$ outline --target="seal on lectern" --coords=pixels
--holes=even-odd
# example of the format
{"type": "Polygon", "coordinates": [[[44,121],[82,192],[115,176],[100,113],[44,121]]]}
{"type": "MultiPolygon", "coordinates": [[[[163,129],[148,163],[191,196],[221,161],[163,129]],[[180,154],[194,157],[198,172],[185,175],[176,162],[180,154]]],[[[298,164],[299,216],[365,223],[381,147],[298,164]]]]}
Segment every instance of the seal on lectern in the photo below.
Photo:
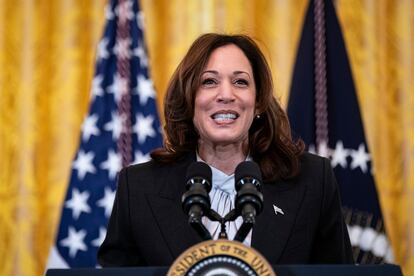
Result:
{"type": "Polygon", "coordinates": [[[174,261],[167,274],[169,276],[176,276],[180,275],[191,276],[216,276],[218,275],[235,276],[250,275],[248,276],[259,275],[277,276],[276,275],[269,263],[259,252],[252,248],[246,246],[239,242],[222,239],[210,240],[199,243],[191,247],[185,251],[174,261]]]}

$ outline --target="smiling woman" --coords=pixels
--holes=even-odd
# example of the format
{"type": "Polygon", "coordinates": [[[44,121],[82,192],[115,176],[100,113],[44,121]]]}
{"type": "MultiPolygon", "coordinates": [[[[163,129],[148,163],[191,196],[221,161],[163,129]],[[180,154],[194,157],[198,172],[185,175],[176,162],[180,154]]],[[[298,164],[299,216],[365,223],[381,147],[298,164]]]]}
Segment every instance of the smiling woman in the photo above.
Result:
{"type": "Polygon", "coordinates": [[[198,147],[198,152],[201,158],[213,166],[230,175],[234,172],[235,166],[246,158],[248,151],[248,131],[252,123],[255,112],[255,101],[256,95],[255,84],[252,69],[248,60],[240,48],[232,44],[220,47],[213,51],[206,66],[205,70],[202,74],[200,87],[196,92],[193,123],[199,134],[198,147]],[[220,160],[226,160],[226,163],[220,164],[220,160]]]}
{"type": "Polygon", "coordinates": [[[249,155],[260,165],[265,181],[291,177],[297,174],[299,167],[299,156],[303,150],[302,140],[296,141],[292,140],[287,116],[273,95],[273,85],[271,72],[264,56],[255,42],[249,36],[237,35],[204,34],[194,42],[174,73],[167,90],[164,110],[166,139],[164,148],[154,151],[151,157],[160,162],[173,162],[192,152],[198,151],[203,160],[213,166],[231,174],[237,165],[249,155]],[[232,118],[235,114],[236,120],[224,120],[224,118],[232,118]],[[205,136],[207,129],[210,136],[207,140],[205,136]],[[231,112],[217,112],[222,110],[231,112]],[[207,107],[206,101],[210,101],[207,107]]]}
{"type": "MultiPolygon", "coordinates": [[[[273,84],[268,64],[255,42],[249,37],[241,35],[204,34],[195,41],[173,75],[167,90],[165,102],[165,138],[164,147],[152,152],[152,160],[146,163],[129,166],[121,171],[115,200],[106,238],[99,250],[98,259],[102,266],[169,266],[184,250],[202,241],[188,224],[188,220],[181,208],[181,197],[185,191],[186,171],[196,160],[206,163],[208,171],[212,171],[212,187],[207,197],[213,210],[223,217],[236,207],[235,171],[244,160],[252,160],[258,164],[264,181],[261,190],[264,200],[262,213],[258,216],[253,228],[243,238],[244,244],[255,248],[272,264],[303,263],[353,263],[352,254],[347,230],[342,217],[338,188],[328,159],[303,152],[303,142],[292,139],[287,116],[273,95],[273,84]]],[[[202,221],[203,226],[213,239],[218,239],[220,230],[220,224],[205,217],[202,221]]],[[[243,222],[240,216],[234,221],[226,222],[226,228],[229,238],[237,237],[243,222]]]]}

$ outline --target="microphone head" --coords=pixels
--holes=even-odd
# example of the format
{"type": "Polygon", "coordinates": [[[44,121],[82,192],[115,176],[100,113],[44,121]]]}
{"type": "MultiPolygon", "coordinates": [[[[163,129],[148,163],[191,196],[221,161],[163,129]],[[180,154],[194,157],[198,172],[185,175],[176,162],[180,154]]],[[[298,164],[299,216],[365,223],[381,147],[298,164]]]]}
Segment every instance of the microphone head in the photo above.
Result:
{"type": "Polygon", "coordinates": [[[212,173],[211,169],[208,164],[207,164],[203,162],[194,162],[188,167],[186,177],[186,181],[187,185],[191,185],[189,182],[193,180],[201,180],[204,183],[202,183],[206,188],[208,193],[211,189],[212,185],[211,186],[212,178],[212,173]]]}
{"type": "Polygon", "coordinates": [[[251,183],[253,184],[258,188],[260,188],[262,181],[262,177],[261,172],[259,167],[256,162],[250,161],[245,161],[243,162],[242,162],[236,167],[235,174],[236,191],[239,191],[242,185],[241,180],[245,179],[246,178],[251,179],[255,179],[255,183],[251,183]]]}

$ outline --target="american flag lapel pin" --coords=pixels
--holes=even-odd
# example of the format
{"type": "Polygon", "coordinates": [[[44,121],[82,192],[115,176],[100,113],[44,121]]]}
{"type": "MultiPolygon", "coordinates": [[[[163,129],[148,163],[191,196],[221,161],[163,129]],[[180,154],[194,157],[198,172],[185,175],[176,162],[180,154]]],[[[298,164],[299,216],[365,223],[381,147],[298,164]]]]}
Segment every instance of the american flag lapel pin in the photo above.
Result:
{"type": "Polygon", "coordinates": [[[274,204],[273,203],[273,208],[276,215],[279,213],[282,215],[284,215],[284,214],[283,210],[274,204]]]}

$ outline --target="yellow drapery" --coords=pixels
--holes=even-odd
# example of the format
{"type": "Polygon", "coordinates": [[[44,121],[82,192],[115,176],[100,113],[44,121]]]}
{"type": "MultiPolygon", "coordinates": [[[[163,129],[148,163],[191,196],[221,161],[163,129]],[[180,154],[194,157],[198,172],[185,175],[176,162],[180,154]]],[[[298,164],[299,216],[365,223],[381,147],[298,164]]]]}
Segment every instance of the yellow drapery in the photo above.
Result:
{"type": "Polygon", "coordinates": [[[342,0],[337,2],[338,15],[341,23],[356,85],[366,133],[373,160],[373,170],[378,189],[387,231],[392,243],[397,262],[402,265],[405,275],[414,275],[414,107],[414,28],[414,2],[408,0],[398,1],[342,0]]]}
{"type": "Polygon", "coordinates": [[[81,122],[87,109],[90,85],[94,66],[94,50],[102,29],[102,24],[104,17],[102,4],[97,1],[16,1],[0,0],[0,207],[0,275],[43,275],[50,245],[53,241],[69,176],[73,156],[77,146],[81,122]]]}
{"type": "MultiPolygon", "coordinates": [[[[0,218],[0,275],[42,275],[50,246],[53,241],[67,184],[73,156],[77,146],[81,122],[88,106],[89,92],[94,66],[94,50],[102,31],[104,19],[104,1],[71,1],[67,0],[45,1],[36,0],[18,1],[0,0],[0,218]]],[[[336,0],[336,6],[348,49],[369,145],[373,156],[375,175],[386,221],[397,259],[403,266],[407,275],[414,275],[414,223],[410,216],[414,210],[414,150],[414,141],[413,86],[414,47],[413,20],[413,4],[409,1],[336,0]]],[[[145,13],[146,35],[153,77],[161,104],[169,77],[190,44],[200,33],[213,32],[247,33],[256,38],[270,61],[276,83],[276,94],[286,106],[293,64],[304,15],[308,0],[245,1],[240,0],[202,1],[166,0],[153,1],[146,0],[141,2],[145,13]]]]}

